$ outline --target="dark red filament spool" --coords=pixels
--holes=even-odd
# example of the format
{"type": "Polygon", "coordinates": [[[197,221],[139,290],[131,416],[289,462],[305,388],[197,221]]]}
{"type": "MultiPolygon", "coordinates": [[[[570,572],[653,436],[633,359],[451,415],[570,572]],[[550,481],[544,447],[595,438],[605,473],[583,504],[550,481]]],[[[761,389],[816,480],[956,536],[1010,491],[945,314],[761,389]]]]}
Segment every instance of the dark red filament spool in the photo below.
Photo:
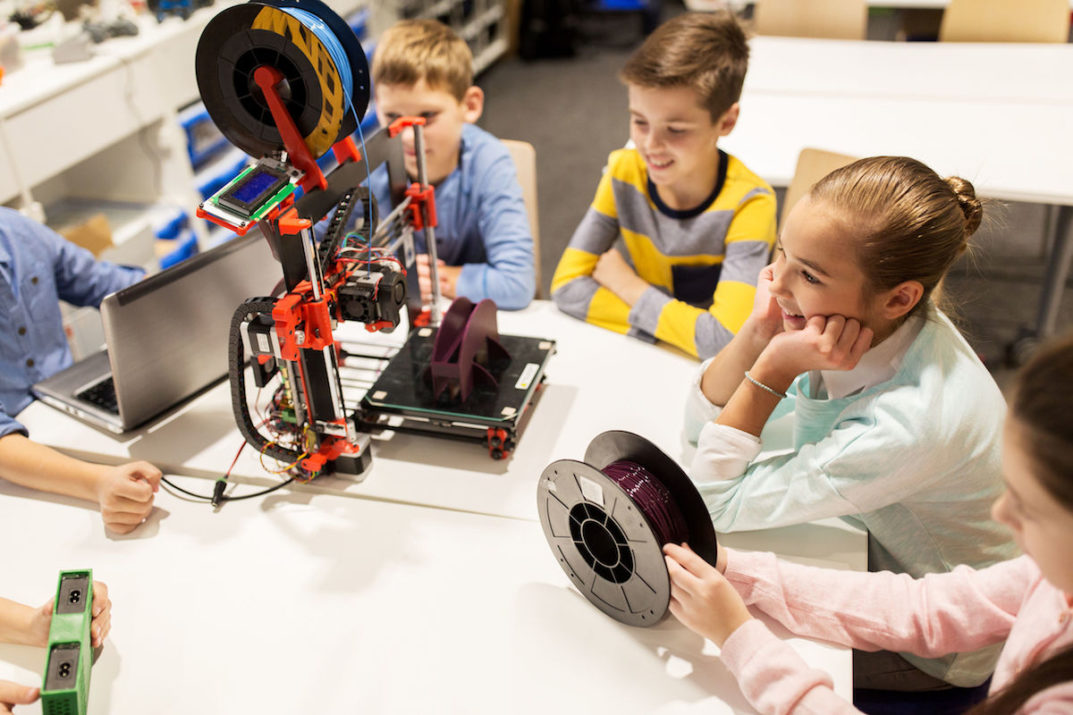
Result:
{"type": "Polygon", "coordinates": [[[680,544],[688,541],[688,531],[685,520],[677,504],[670,493],[660,480],[643,467],[633,462],[622,460],[610,464],[601,471],[627,493],[652,526],[662,545],[669,543],[680,544]]]}

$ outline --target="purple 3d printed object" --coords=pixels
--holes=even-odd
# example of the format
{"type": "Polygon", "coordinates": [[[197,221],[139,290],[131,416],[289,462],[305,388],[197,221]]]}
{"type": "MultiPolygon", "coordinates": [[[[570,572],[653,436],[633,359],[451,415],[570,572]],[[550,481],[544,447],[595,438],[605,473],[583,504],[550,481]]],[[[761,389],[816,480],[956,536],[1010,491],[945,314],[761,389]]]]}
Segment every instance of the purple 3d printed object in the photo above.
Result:
{"type": "Polygon", "coordinates": [[[463,296],[453,301],[443,318],[435,339],[429,368],[434,394],[437,399],[446,391],[450,398],[465,402],[472,392],[475,380],[479,379],[494,387],[498,383],[489,368],[494,360],[509,359],[509,354],[500,341],[497,324],[496,305],[493,300],[485,299],[476,304],[463,296]]]}

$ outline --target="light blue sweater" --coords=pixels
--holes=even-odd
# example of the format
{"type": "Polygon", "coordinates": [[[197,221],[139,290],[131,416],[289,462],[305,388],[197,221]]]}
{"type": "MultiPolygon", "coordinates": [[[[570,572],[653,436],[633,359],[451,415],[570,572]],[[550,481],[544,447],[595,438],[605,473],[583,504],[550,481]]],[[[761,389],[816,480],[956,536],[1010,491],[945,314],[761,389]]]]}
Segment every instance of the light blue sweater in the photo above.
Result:
{"type": "MultiPolygon", "coordinates": [[[[456,285],[456,294],[477,301],[486,298],[494,300],[500,309],[514,310],[526,307],[535,293],[534,250],[525,206],[512,158],[504,145],[496,137],[474,125],[468,124],[463,127],[458,167],[434,188],[438,222],[435,229],[438,258],[451,266],[463,266],[456,285]]],[[[386,169],[382,166],[372,173],[371,186],[382,215],[386,215],[391,205],[386,169]]],[[[415,244],[419,253],[426,252],[424,231],[415,232],[415,244]]]]}
{"type": "MultiPolygon", "coordinates": [[[[709,482],[694,469],[693,477],[709,509],[718,532],[770,528],[835,516],[869,531],[869,568],[920,575],[948,571],[960,563],[981,568],[1018,554],[1007,530],[990,518],[990,506],[1001,492],[1000,439],[1006,404],[998,388],[974,352],[946,317],[934,309],[907,351],[893,378],[843,399],[812,399],[808,374],[798,376],[760,434],[764,452],[737,478],[709,482]]],[[[994,658],[966,656],[932,661],[910,658],[919,668],[950,682],[965,684],[982,681],[994,658]]],[[[694,396],[687,410],[687,435],[693,442],[717,409],[694,396]]]]}

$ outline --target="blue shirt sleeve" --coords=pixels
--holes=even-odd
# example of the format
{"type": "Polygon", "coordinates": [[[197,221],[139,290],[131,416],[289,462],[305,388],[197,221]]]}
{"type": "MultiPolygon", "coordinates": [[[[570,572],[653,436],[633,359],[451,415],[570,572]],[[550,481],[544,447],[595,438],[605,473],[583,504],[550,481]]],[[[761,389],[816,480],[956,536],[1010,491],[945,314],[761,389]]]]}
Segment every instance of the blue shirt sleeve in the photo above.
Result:
{"type": "Polygon", "coordinates": [[[105,296],[130,285],[144,277],[145,271],[139,268],[123,266],[96,260],[89,251],[72,243],[45,226],[28,220],[28,228],[47,249],[52,256],[57,297],[75,306],[98,306],[105,296]]]}
{"type": "MultiPolygon", "coordinates": [[[[449,265],[462,265],[455,293],[475,301],[487,298],[494,300],[500,309],[514,310],[527,307],[535,292],[533,243],[528,216],[512,158],[504,145],[495,137],[473,125],[467,125],[463,131],[462,154],[459,167],[434,189],[438,221],[436,232],[439,257],[449,265]]],[[[372,174],[370,185],[377,200],[381,219],[391,210],[387,172],[379,166],[372,174]]],[[[425,252],[424,231],[415,233],[415,247],[418,252],[425,252]]]]}
{"type": "Polygon", "coordinates": [[[68,366],[71,359],[60,312],[59,298],[79,306],[97,306],[104,296],[127,286],[141,278],[143,270],[95,262],[91,253],[69,242],[48,228],[4,207],[0,212],[0,369],[0,435],[26,429],[12,419],[33,400],[30,386],[68,366]]]}
{"type": "Polygon", "coordinates": [[[478,226],[487,256],[487,263],[464,265],[456,286],[456,293],[476,300],[490,297],[500,309],[514,310],[526,307],[532,299],[535,292],[535,280],[533,244],[528,217],[513,162],[505,147],[496,140],[495,145],[498,150],[476,178],[473,189],[477,198],[478,226]]]}
{"type": "Polygon", "coordinates": [[[23,425],[7,414],[2,405],[0,405],[0,439],[10,434],[17,433],[28,435],[28,431],[23,425]]]}

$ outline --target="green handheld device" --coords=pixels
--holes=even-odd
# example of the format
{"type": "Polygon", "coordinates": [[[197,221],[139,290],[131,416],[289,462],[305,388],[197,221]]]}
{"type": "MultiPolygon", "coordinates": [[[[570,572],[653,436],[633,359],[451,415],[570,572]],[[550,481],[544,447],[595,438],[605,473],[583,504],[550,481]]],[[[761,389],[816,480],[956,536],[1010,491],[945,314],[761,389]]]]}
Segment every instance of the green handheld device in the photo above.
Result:
{"type": "Polygon", "coordinates": [[[41,696],[42,715],[86,715],[92,660],[91,629],[93,592],[91,570],[61,571],[54,605],[49,636],[48,653],[41,696]]]}

